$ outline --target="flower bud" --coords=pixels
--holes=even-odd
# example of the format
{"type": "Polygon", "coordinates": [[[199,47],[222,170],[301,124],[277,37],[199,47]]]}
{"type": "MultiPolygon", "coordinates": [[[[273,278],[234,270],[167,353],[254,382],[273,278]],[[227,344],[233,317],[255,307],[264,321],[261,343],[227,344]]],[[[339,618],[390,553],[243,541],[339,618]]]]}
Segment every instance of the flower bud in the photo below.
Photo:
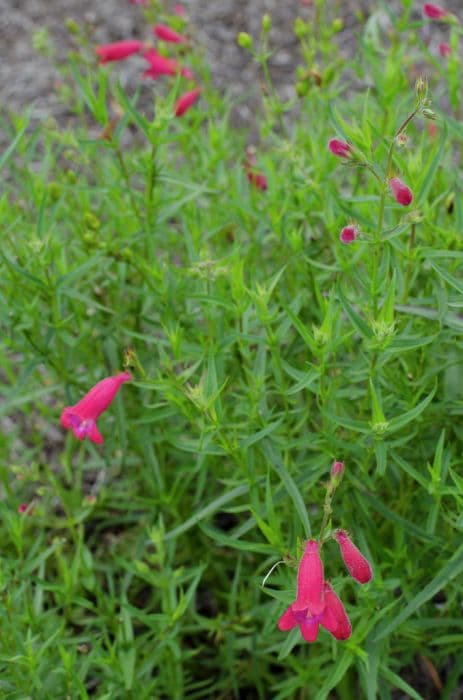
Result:
{"type": "Polygon", "coordinates": [[[412,202],[413,198],[413,194],[410,188],[403,183],[399,178],[392,178],[389,182],[389,186],[393,195],[397,202],[403,206],[408,206],[412,202]]]}
{"type": "Polygon", "coordinates": [[[351,153],[351,148],[349,144],[345,142],[338,139],[331,139],[328,144],[329,150],[335,155],[339,157],[346,158],[350,157],[351,153]]]}
{"type": "Polygon", "coordinates": [[[358,582],[362,584],[368,583],[372,579],[373,575],[372,568],[367,560],[353,543],[345,530],[337,530],[334,534],[334,538],[338,542],[343,560],[351,576],[358,582]]]}
{"type": "Polygon", "coordinates": [[[332,465],[331,470],[331,476],[334,477],[338,477],[342,475],[345,467],[343,462],[338,461],[334,461],[332,465]]]}
{"type": "Polygon", "coordinates": [[[437,119],[437,115],[436,114],[433,110],[426,108],[422,110],[422,113],[425,118],[431,120],[435,120],[437,119]]]}
{"type": "Polygon", "coordinates": [[[272,24],[271,17],[268,13],[265,13],[262,18],[262,30],[265,32],[269,32],[271,28],[272,24]]]}
{"type": "Polygon", "coordinates": [[[440,20],[448,17],[449,15],[448,11],[441,7],[437,5],[430,3],[425,3],[423,6],[423,12],[424,16],[430,19],[436,20],[440,20]]]}
{"type": "Polygon", "coordinates": [[[237,40],[238,44],[241,48],[250,49],[252,48],[253,42],[252,38],[250,34],[246,32],[239,32],[237,40]]]}
{"type": "Polygon", "coordinates": [[[451,55],[452,51],[452,50],[451,46],[447,43],[444,42],[440,43],[438,47],[439,53],[442,58],[446,58],[451,55]]]}
{"type": "Polygon", "coordinates": [[[346,245],[354,242],[358,236],[358,231],[357,227],[353,225],[349,225],[344,227],[341,232],[339,237],[341,242],[346,245]]]}

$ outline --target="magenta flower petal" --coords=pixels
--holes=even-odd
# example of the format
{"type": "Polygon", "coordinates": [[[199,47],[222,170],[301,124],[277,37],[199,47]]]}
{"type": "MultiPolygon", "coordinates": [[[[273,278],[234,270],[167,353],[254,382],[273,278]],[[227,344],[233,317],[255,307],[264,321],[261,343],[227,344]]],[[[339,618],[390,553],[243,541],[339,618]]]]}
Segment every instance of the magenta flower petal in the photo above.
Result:
{"type": "Polygon", "coordinates": [[[297,597],[293,607],[293,611],[299,611],[304,609],[308,609],[312,615],[318,615],[324,609],[323,588],[324,579],[323,564],[319,552],[319,546],[316,540],[311,539],[307,543],[299,565],[297,580],[297,597]]]}
{"type": "Polygon", "coordinates": [[[310,617],[306,617],[299,625],[300,630],[303,638],[306,642],[312,643],[316,641],[318,636],[319,626],[319,622],[316,618],[310,617]]]}
{"type": "Polygon", "coordinates": [[[440,43],[438,47],[439,53],[442,58],[446,58],[451,55],[452,51],[451,46],[447,43],[444,42],[440,43]]]}
{"type": "Polygon", "coordinates": [[[325,581],[324,590],[325,608],[320,618],[320,622],[336,639],[341,640],[347,639],[351,636],[352,630],[350,622],[343,605],[341,601],[334,591],[329,583],[325,581]]]}
{"type": "Polygon", "coordinates": [[[288,631],[294,628],[298,624],[298,620],[296,618],[291,606],[289,606],[285,612],[280,616],[278,623],[278,628],[282,631],[288,631]]]}
{"type": "Polygon", "coordinates": [[[373,573],[371,565],[354,544],[344,530],[336,530],[334,536],[339,545],[343,560],[351,576],[358,582],[362,584],[368,583],[373,578],[373,573]]]}
{"type": "Polygon", "coordinates": [[[99,62],[102,64],[112,61],[123,60],[134,54],[139,52],[143,47],[143,42],[134,40],[127,40],[109,44],[97,46],[95,50],[99,58],[99,62]]]}

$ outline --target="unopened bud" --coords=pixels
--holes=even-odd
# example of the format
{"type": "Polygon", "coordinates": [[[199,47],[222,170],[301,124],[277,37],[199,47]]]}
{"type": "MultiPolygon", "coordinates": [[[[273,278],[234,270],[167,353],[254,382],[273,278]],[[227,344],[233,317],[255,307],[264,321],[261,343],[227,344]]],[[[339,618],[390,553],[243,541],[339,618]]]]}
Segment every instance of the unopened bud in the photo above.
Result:
{"type": "Polygon", "coordinates": [[[428,89],[427,80],[423,76],[419,76],[415,84],[415,90],[416,96],[418,100],[422,100],[426,98],[427,93],[428,89]]]}
{"type": "Polygon", "coordinates": [[[344,23],[342,19],[340,18],[335,18],[332,23],[332,28],[333,32],[337,33],[341,31],[343,29],[344,23]]]}
{"type": "Polygon", "coordinates": [[[339,461],[335,461],[332,465],[331,470],[331,476],[334,477],[338,477],[342,475],[344,471],[344,463],[339,461]]]}
{"type": "Polygon", "coordinates": [[[271,28],[272,24],[271,17],[268,13],[265,13],[262,18],[262,30],[265,32],[269,32],[271,28]]]}
{"type": "Polygon", "coordinates": [[[252,48],[253,42],[252,38],[250,34],[246,32],[240,32],[237,39],[238,45],[242,48],[248,49],[252,48]]]}

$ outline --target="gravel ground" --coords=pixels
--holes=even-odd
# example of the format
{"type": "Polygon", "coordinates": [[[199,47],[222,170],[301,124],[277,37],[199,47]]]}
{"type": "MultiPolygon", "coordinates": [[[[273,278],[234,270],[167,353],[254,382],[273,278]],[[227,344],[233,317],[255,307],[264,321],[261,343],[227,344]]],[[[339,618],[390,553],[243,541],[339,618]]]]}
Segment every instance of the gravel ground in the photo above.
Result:
{"type": "MultiPolygon", "coordinates": [[[[39,29],[48,28],[57,50],[58,60],[63,59],[72,46],[65,24],[67,18],[73,18],[80,24],[85,23],[90,29],[95,45],[127,38],[149,39],[150,35],[140,8],[124,0],[0,0],[0,108],[17,112],[32,104],[34,119],[38,121],[51,114],[61,122],[67,117],[65,106],[59,102],[53,87],[58,75],[51,60],[37,54],[32,45],[32,35],[39,29]]],[[[282,97],[287,98],[291,95],[295,67],[299,60],[297,43],[293,33],[293,24],[296,17],[310,18],[313,11],[309,0],[183,0],[192,24],[193,33],[206,53],[216,85],[243,99],[234,116],[239,127],[251,124],[258,100],[258,90],[252,90],[259,80],[258,70],[248,54],[237,46],[236,37],[239,31],[247,31],[257,37],[263,12],[270,13],[273,25],[271,41],[274,54],[271,64],[273,79],[282,97]]],[[[355,35],[360,27],[357,13],[360,9],[365,16],[379,5],[375,0],[327,0],[335,16],[343,16],[344,28],[339,37],[339,44],[348,57],[356,45],[355,35]]],[[[128,61],[118,66],[118,75],[125,84],[139,79],[140,65],[133,61],[128,61]]],[[[463,0],[448,0],[445,6],[456,11],[463,0]]],[[[439,24],[433,23],[433,34],[440,31],[439,24]]],[[[421,2],[416,2],[416,15],[418,19],[421,2]]],[[[166,0],[166,6],[174,5],[173,0],[166,0]]],[[[398,0],[392,0],[388,5],[393,5],[398,0]]]]}

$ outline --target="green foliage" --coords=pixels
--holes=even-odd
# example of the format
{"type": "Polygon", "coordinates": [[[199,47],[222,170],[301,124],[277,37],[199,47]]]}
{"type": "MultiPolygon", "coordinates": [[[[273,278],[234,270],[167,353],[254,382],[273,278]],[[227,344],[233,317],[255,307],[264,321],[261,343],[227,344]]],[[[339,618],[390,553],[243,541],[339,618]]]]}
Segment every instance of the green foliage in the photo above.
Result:
{"type": "MultiPolygon", "coordinates": [[[[30,112],[3,122],[9,144],[0,159],[4,187],[0,208],[3,236],[1,302],[1,484],[1,691],[9,698],[303,698],[389,698],[395,689],[413,698],[427,697],[419,678],[423,657],[441,676],[444,697],[451,698],[461,675],[462,514],[462,265],[463,261],[461,183],[460,65],[434,59],[417,38],[420,24],[411,15],[411,3],[406,0],[384,35],[381,9],[364,21],[357,53],[342,73],[341,22],[322,2],[315,2],[313,22],[296,21],[303,65],[297,67],[295,100],[283,104],[270,80],[271,22],[265,19],[260,40],[239,40],[262,66],[265,91],[255,169],[268,177],[268,191],[261,191],[246,178],[245,136],[230,125],[228,97],[216,93],[200,60],[190,57],[204,87],[201,101],[179,119],[172,118],[174,101],[186,86],[180,77],[125,92],[117,80],[118,65],[97,67],[87,43],[63,68],[63,96],[72,96],[73,125],[30,128],[30,112]],[[293,599],[302,541],[320,532],[329,469],[334,458],[345,462],[345,475],[333,501],[330,526],[346,528],[373,563],[375,578],[366,588],[351,584],[333,542],[323,545],[324,570],[344,602],[354,628],[351,639],[337,643],[322,631],[315,646],[304,645],[297,629],[286,636],[276,628],[278,617],[293,599]],[[80,442],[58,426],[62,407],[76,403],[95,382],[122,369],[124,362],[134,375],[99,422],[105,445],[80,442]],[[438,135],[432,136],[410,77],[412,64],[426,61],[438,135]],[[415,193],[411,207],[401,207],[388,192],[387,178],[399,175],[415,193]],[[337,159],[326,147],[332,136],[349,140],[356,155],[352,160],[337,159]],[[361,229],[360,239],[347,247],[339,242],[340,229],[352,221],[361,229]],[[354,91],[351,78],[371,89],[354,91]],[[31,504],[26,513],[16,512],[21,501],[31,504]]],[[[452,48],[458,51],[458,27],[452,26],[452,48]]]]}

